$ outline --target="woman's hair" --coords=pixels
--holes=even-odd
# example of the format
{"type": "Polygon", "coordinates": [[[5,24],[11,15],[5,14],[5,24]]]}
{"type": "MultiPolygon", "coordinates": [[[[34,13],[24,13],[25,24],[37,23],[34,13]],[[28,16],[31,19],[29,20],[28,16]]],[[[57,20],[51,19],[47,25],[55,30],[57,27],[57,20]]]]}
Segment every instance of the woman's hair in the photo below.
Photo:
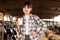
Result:
{"type": "Polygon", "coordinates": [[[23,8],[27,5],[29,9],[31,7],[32,9],[32,4],[28,1],[26,1],[25,3],[24,1],[23,8]]]}

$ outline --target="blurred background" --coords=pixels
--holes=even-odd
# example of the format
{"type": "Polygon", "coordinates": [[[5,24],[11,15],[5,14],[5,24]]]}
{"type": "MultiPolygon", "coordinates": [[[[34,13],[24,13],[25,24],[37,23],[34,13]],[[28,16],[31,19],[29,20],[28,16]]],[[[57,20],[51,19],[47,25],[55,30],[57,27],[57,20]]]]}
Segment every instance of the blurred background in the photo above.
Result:
{"type": "Polygon", "coordinates": [[[30,1],[33,5],[33,9],[31,13],[37,15],[47,24],[47,28],[44,34],[37,39],[42,40],[60,40],[60,0],[0,0],[0,40],[20,40],[20,36],[18,34],[17,36],[16,27],[15,21],[16,23],[17,19],[19,21],[23,18],[21,18],[23,15],[22,6],[25,1],[30,1]]]}

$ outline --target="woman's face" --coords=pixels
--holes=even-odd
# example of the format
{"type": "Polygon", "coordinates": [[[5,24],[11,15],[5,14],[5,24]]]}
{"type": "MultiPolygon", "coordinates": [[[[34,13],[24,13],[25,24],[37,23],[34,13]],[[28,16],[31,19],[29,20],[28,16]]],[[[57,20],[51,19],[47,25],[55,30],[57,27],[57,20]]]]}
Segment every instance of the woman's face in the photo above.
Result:
{"type": "Polygon", "coordinates": [[[33,8],[29,7],[26,5],[27,6],[23,7],[23,12],[28,15],[29,13],[30,15],[30,13],[32,9],[33,8]]]}

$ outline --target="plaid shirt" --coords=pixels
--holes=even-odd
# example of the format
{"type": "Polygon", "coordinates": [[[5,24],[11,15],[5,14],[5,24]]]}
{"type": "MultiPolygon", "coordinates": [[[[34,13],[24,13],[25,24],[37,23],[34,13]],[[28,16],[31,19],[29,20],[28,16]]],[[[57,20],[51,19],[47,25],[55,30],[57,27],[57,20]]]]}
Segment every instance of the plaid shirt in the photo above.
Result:
{"type": "MultiPolygon", "coordinates": [[[[30,14],[29,23],[28,21],[29,25],[29,31],[30,39],[33,40],[37,40],[38,38],[37,37],[41,35],[43,33],[44,33],[45,30],[47,26],[46,25],[38,16],[30,14]],[[33,31],[37,32],[37,34],[38,35],[32,36],[31,33],[33,31]],[[37,31],[38,25],[40,25],[41,29],[38,31],[37,31]]],[[[23,28],[22,26],[21,31],[22,37],[21,35],[21,40],[25,40],[26,27],[25,26],[26,20],[24,19],[24,15],[22,18],[23,18],[23,28]]]]}

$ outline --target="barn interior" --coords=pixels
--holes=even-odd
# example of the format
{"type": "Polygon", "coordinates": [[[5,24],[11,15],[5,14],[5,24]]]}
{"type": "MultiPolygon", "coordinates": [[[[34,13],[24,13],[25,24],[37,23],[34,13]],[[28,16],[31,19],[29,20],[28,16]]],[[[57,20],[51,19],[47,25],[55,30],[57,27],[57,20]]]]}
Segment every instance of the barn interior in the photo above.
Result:
{"type": "Polygon", "coordinates": [[[33,8],[31,13],[34,14],[40,17],[47,24],[47,28],[44,34],[38,38],[39,40],[60,40],[60,0],[0,0],[0,40],[21,40],[19,35],[17,35],[17,38],[15,37],[16,36],[16,33],[15,30],[13,29],[15,27],[15,23],[18,18],[18,21],[21,20],[22,15],[23,16],[22,6],[25,1],[30,1],[32,4],[33,5],[33,8]],[[13,31],[11,32],[11,30],[10,29],[12,29],[13,31]],[[7,29],[8,28],[8,29],[7,29]],[[12,34],[12,35],[11,35],[12,34]],[[11,36],[10,36],[11,35],[11,36]]]}

